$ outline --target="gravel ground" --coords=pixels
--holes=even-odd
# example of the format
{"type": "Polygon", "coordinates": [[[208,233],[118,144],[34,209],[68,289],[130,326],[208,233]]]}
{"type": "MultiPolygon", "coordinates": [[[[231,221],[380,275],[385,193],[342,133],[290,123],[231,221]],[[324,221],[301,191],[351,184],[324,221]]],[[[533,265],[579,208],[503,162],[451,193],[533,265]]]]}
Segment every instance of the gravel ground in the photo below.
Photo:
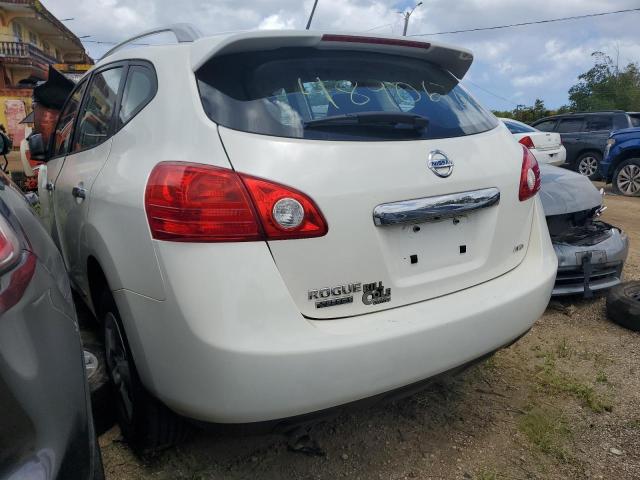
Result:
{"type": "MultiPolygon", "coordinates": [[[[357,479],[564,479],[569,478],[640,479],[640,334],[623,329],[606,320],[603,297],[586,301],[574,298],[553,302],[528,335],[514,345],[460,375],[440,381],[426,391],[400,401],[341,416],[315,426],[309,433],[320,449],[317,456],[291,451],[284,437],[274,435],[242,437],[199,432],[190,441],[153,458],[137,459],[121,440],[117,427],[100,437],[107,479],[333,479],[345,477],[357,479]]],[[[640,279],[640,199],[607,196],[604,219],[627,230],[633,246],[624,272],[627,279],[640,279]]]]}

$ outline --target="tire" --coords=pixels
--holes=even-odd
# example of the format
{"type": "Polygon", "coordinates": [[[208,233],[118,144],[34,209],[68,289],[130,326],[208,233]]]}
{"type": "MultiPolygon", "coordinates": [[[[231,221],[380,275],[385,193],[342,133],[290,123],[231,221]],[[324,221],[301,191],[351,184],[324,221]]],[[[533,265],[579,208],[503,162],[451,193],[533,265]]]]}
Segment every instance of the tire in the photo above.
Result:
{"type": "Polygon", "coordinates": [[[188,435],[190,429],[185,421],[152,396],[144,387],[137,372],[130,349],[118,311],[112,296],[107,292],[101,297],[99,310],[104,330],[106,366],[115,396],[117,420],[124,437],[136,454],[143,455],[170,447],[184,440],[188,435]]]}
{"type": "Polygon", "coordinates": [[[87,373],[87,378],[90,389],[91,400],[93,419],[97,437],[109,430],[116,422],[116,414],[113,403],[113,392],[107,371],[103,343],[96,340],[94,335],[90,332],[82,331],[81,333],[87,373]]]}
{"type": "Polygon", "coordinates": [[[620,163],[616,168],[612,178],[612,183],[613,189],[616,194],[635,197],[640,196],[640,158],[630,158],[620,163]]]}
{"type": "Polygon", "coordinates": [[[607,298],[607,315],[610,320],[624,327],[634,331],[640,331],[640,281],[633,281],[620,284],[612,288],[609,292],[607,298]]]}
{"type": "Polygon", "coordinates": [[[585,152],[578,157],[575,162],[574,167],[576,171],[584,176],[587,176],[591,180],[596,180],[600,178],[599,171],[599,167],[602,160],[602,155],[597,152],[585,152]]]}

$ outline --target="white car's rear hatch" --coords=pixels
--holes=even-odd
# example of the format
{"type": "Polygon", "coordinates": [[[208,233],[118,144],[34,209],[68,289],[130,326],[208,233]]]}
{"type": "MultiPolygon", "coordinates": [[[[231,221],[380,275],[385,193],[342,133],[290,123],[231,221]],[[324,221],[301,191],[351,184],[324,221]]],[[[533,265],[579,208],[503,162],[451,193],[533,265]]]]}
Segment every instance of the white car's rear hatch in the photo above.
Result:
{"type": "Polygon", "coordinates": [[[482,109],[441,64],[454,65],[469,53],[448,49],[448,56],[418,58],[413,52],[420,47],[427,53],[430,47],[392,45],[392,54],[383,45],[358,51],[347,41],[331,43],[332,48],[290,47],[247,51],[226,47],[232,53],[211,57],[196,73],[205,112],[219,125],[219,133],[233,168],[238,172],[284,184],[302,192],[314,200],[328,223],[328,233],[322,237],[268,241],[279,271],[301,312],[311,318],[333,318],[362,314],[430,299],[483,283],[516,267],[526,252],[532,219],[532,200],[519,201],[523,150],[486,110],[482,109]]]}
{"type": "Polygon", "coordinates": [[[561,141],[560,134],[556,133],[538,132],[533,132],[529,134],[531,139],[536,150],[546,150],[557,149],[561,145],[561,141]]]}

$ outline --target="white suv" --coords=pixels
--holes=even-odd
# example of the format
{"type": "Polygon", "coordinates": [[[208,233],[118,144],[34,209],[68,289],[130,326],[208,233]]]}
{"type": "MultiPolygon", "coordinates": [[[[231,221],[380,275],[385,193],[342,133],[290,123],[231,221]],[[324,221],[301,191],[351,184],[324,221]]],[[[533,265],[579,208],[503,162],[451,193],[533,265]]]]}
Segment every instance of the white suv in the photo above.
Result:
{"type": "Polygon", "coordinates": [[[458,48],[403,39],[297,31],[252,32],[196,39],[185,27],[174,27],[180,43],[110,51],[76,86],[61,114],[50,150],[40,194],[44,213],[65,259],[73,284],[104,324],[109,371],[119,393],[120,421],[124,434],[136,447],[156,447],[170,443],[180,435],[178,415],[206,422],[241,423],[272,421],[320,411],[411,385],[484,356],[524,334],[544,311],[552,291],[557,265],[537,191],[541,180],[535,158],[513,139],[506,127],[480,105],[458,84],[472,63],[472,53],[458,48]]]}

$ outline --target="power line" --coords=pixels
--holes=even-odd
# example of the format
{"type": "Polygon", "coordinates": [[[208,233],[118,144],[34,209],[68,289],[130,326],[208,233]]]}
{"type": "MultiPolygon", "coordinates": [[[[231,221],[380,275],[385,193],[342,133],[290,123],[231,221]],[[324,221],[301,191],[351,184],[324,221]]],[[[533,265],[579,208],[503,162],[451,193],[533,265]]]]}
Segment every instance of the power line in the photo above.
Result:
{"type": "Polygon", "coordinates": [[[583,19],[587,18],[640,11],[640,8],[634,8],[632,9],[625,9],[621,10],[598,13],[549,19],[501,25],[486,27],[481,27],[458,30],[429,33],[413,34],[407,36],[431,36],[448,34],[452,34],[472,32],[502,29],[525,26],[558,22],[583,19]]]}
{"type": "MultiPolygon", "coordinates": [[[[482,31],[502,29],[525,26],[574,20],[624,13],[635,12],[640,11],[640,8],[633,8],[614,11],[558,18],[535,21],[525,22],[487,27],[482,27],[467,29],[448,31],[416,34],[406,35],[411,37],[424,36],[430,36],[462,33],[482,31]]],[[[118,43],[114,41],[90,40],[81,39],[83,43],[89,43],[109,45],[114,45],[118,43]]],[[[384,24],[364,31],[369,31],[392,25],[393,24],[384,24]]]]}
{"type": "Polygon", "coordinates": [[[497,94],[481,86],[467,78],[467,79],[464,80],[464,83],[469,83],[474,86],[488,94],[493,96],[504,101],[513,105],[518,106],[518,103],[497,94]]]}

